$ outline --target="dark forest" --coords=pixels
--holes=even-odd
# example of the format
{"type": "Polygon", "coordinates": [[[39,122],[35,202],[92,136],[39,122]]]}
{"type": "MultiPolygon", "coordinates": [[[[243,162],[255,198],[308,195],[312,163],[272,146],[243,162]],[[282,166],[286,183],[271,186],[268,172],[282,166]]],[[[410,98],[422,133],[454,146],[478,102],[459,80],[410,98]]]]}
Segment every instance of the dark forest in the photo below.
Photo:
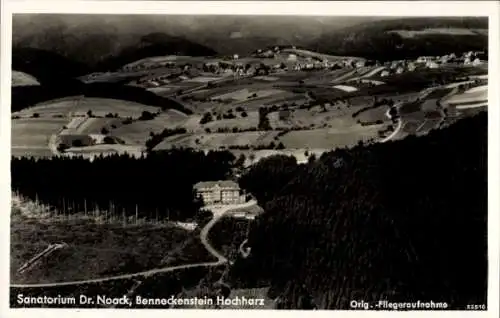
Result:
{"type": "Polygon", "coordinates": [[[230,169],[235,158],[230,152],[215,151],[206,153],[185,149],[173,149],[168,151],[154,152],[143,158],[136,158],[125,155],[117,155],[97,158],[92,162],[86,159],[57,157],[49,159],[13,158],[11,163],[12,189],[26,196],[62,210],[65,206],[72,206],[77,203],[82,213],[84,202],[89,210],[97,207],[101,210],[108,210],[112,203],[115,214],[130,216],[135,215],[137,207],[140,218],[156,217],[156,212],[161,219],[184,221],[195,217],[202,205],[193,191],[193,186],[196,182],[201,181],[225,179],[230,173],[230,169]]]}
{"type": "Polygon", "coordinates": [[[269,297],[280,297],[279,308],[296,308],[349,309],[349,302],[354,299],[404,301],[414,300],[447,302],[450,307],[458,309],[472,303],[486,304],[487,274],[487,113],[482,113],[472,118],[464,119],[449,128],[432,132],[423,138],[409,137],[401,141],[336,150],[305,166],[296,164],[293,158],[281,156],[260,161],[241,180],[241,185],[255,195],[265,212],[252,227],[248,244],[253,248],[249,258],[239,260],[231,270],[234,286],[271,286],[269,297]]]}

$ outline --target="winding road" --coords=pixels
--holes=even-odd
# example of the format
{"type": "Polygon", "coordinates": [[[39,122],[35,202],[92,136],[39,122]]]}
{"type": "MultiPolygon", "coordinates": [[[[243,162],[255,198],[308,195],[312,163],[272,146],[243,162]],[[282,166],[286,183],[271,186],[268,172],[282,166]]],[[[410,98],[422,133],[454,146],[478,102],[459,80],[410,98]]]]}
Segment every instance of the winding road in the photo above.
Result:
{"type": "MultiPolygon", "coordinates": [[[[387,142],[391,140],[399,133],[403,126],[403,119],[401,116],[398,118],[398,122],[396,127],[394,131],[388,136],[379,141],[379,142],[383,143],[387,142]]],[[[429,88],[424,90],[420,92],[419,98],[422,99],[426,98],[435,88],[429,88]]],[[[406,102],[400,102],[394,106],[398,109],[406,102]]],[[[389,114],[389,109],[386,113],[386,117],[392,118],[389,114]]]]}
{"type": "Polygon", "coordinates": [[[35,284],[11,284],[10,287],[17,288],[36,288],[51,287],[75,285],[79,285],[93,283],[98,283],[116,280],[133,278],[138,277],[148,277],[160,273],[172,272],[176,270],[200,267],[207,267],[218,266],[227,263],[227,259],[210,245],[208,239],[208,234],[210,230],[224,214],[233,209],[247,208],[257,203],[253,200],[242,204],[222,206],[218,207],[205,207],[213,212],[213,217],[200,232],[200,240],[205,247],[211,254],[217,258],[217,261],[208,262],[194,263],[162,268],[154,269],[128,274],[85,280],[35,284]]]}

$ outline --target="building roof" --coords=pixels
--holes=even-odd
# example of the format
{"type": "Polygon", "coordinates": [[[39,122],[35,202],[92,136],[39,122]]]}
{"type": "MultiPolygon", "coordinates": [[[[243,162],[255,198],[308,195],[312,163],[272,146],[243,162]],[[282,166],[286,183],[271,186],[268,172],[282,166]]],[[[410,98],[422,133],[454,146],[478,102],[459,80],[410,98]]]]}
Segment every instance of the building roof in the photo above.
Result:
{"type": "Polygon", "coordinates": [[[235,182],[230,180],[220,180],[218,181],[204,181],[196,183],[194,186],[195,189],[210,188],[217,186],[221,188],[232,188],[239,189],[239,185],[235,182]]]}

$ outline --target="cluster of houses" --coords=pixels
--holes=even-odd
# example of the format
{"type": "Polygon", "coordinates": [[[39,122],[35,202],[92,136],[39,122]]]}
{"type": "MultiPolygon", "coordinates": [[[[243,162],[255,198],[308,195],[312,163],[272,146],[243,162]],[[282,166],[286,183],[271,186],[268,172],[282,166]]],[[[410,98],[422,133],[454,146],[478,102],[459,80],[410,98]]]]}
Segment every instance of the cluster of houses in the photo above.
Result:
{"type": "Polygon", "coordinates": [[[167,61],[159,62],[152,61],[150,62],[134,63],[128,64],[122,67],[123,72],[124,71],[131,72],[137,71],[154,69],[159,68],[173,68],[177,67],[176,63],[171,61],[167,61]]]}
{"type": "Polygon", "coordinates": [[[478,51],[471,51],[467,52],[464,52],[460,57],[453,53],[447,55],[439,56],[423,56],[418,58],[415,62],[422,64],[429,68],[438,68],[442,65],[468,65],[477,66],[483,64],[486,60],[486,56],[484,52],[478,51]]]}
{"type": "MultiPolygon", "coordinates": [[[[186,64],[180,66],[170,61],[161,63],[162,67],[175,67],[182,73],[175,76],[171,73],[144,77],[137,83],[152,87],[156,87],[190,79],[187,75],[192,69],[205,73],[214,74],[224,78],[231,76],[252,76],[283,72],[290,70],[294,71],[349,68],[359,68],[375,66],[381,66],[385,67],[380,74],[381,78],[394,74],[399,74],[424,68],[435,69],[447,65],[464,65],[477,66],[483,64],[486,59],[484,52],[470,51],[458,56],[454,53],[441,56],[421,56],[414,60],[398,60],[382,63],[378,61],[358,58],[345,58],[332,61],[320,54],[310,56],[287,51],[275,46],[275,49],[258,50],[253,55],[256,61],[240,60],[238,55],[231,56],[224,59],[215,59],[201,62],[196,65],[186,64]]],[[[126,66],[128,71],[145,67],[140,64],[126,66]]]]}
{"type": "Polygon", "coordinates": [[[477,66],[486,62],[486,57],[484,52],[469,51],[464,53],[460,56],[458,56],[454,53],[441,56],[423,56],[419,57],[415,60],[397,60],[384,63],[385,68],[380,74],[381,77],[385,77],[394,74],[400,74],[406,72],[411,72],[418,68],[436,69],[445,66],[453,65],[455,66],[462,65],[477,66]]]}

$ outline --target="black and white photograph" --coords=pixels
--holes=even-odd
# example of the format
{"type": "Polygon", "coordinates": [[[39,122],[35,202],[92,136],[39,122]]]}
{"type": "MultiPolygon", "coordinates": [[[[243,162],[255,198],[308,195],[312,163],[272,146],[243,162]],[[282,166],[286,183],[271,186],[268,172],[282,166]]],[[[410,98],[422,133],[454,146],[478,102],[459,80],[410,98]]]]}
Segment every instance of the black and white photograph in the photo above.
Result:
{"type": "Polygon", "coordinates": [[[421,311],[488,311],[499,306],[488,302],[493,287],[498,298],[498,255],[492,255],[488,222],[489,125],[499,125],[489,118],[489,69],[492,57],[490,49],[491,18],[486,15],[338,15],[325,9],[324,15],[219,14],[174,14],[165,6],[164,13],[24,12],[11,14],[11,40],[9,77],[9,104],[2,98],[2,105],[10,115],[9,191],[10,216],[4,230],[8,234],[9,308],[121,309],[179,309],[421,311]]]}

